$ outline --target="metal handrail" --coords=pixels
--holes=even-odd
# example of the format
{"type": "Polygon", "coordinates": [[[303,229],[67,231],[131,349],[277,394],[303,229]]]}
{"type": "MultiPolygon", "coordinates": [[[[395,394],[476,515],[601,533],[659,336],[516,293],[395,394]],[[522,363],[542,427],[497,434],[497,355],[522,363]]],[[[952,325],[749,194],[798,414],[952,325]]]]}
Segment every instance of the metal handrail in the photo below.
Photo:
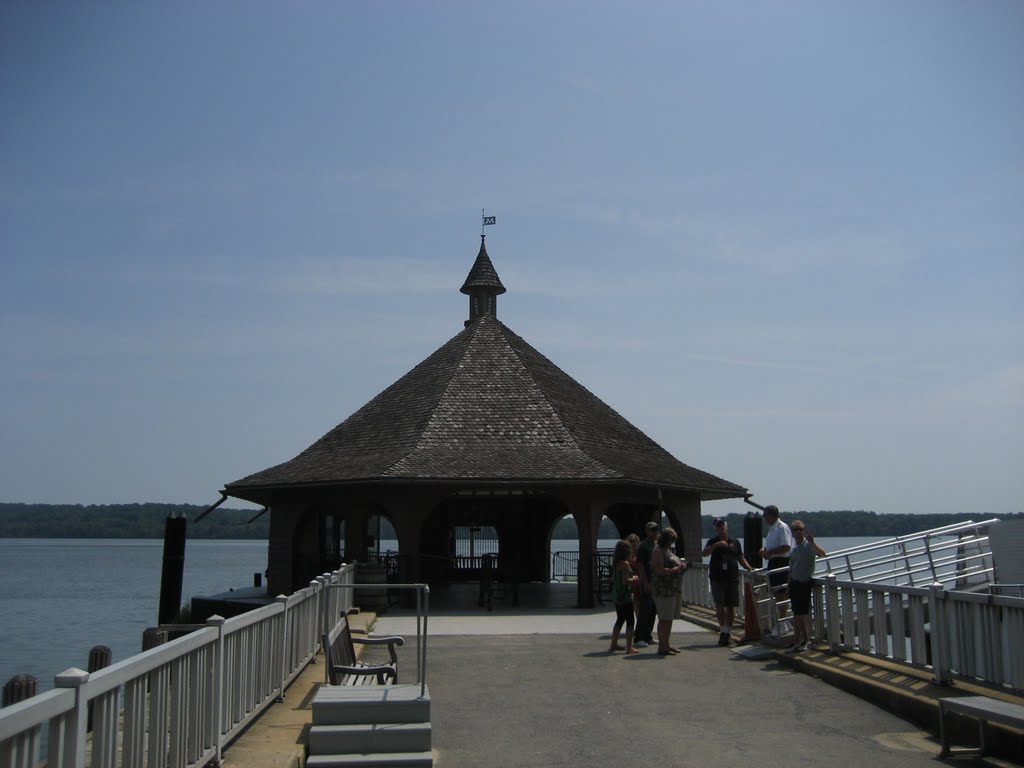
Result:
{"type": "MultiPolygon", "coordinates": [[[[980,522],[967,521],[891,538],[843,549],[818,558],[815,576],[821,578],[829,574],[844,575],[851,580],[863,582],[883,581],[900,583],[899,576],[906,576],[911,586],[938,581],[945,583],[962,579],[966,573],[957,567],[951,574],[949,569],[965,561],[991,559],[991,551],[988,533],[989,526],[999,521],[995,518],[980,522]],[[978,552],[963,558],[958,556],[959,549],[973,545],[978,547],[978,552]],[[951,559],[943,554],[950,550],[954,550],[951,559]],[[867,553],[878,553],[873,557],[863,557],[867,553]],[[898,549],[900,553],[894,557],[892,549],[898,549]],[[922,558],[928,562],[915,563],[922,558]]],[[[993,566],[979,568],[979,574],[992,572],[993,566]]]]}
{"type": "Polygon", "coordinates": [[[426,666],[427,632],[429,613],[429,601],[430,589],[428,584],[423,583],[401,584],[379,584],[340,583],[330,585],[331,589],[379,589],[416,590],[416,598],[417,677],[421,690],[421,698],[426,692],[426,666]]]}

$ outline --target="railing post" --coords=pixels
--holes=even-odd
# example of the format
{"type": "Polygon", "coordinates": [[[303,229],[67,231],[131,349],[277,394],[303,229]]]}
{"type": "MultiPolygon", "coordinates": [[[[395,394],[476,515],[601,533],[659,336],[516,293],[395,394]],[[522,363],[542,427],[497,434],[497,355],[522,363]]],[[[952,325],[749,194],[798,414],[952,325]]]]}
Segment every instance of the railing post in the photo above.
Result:
{"type": "Polygon", "coordinates": [[[222,764],[223,726],[223,711],[224,707],[226,679],[225,658],[225,645],[224,628],[225,618],[215,614],[207,619],[206,625],[216,627],[217,633],[214,656],[215,669],[213,678],[215,682],[214,706],[211,715],[215,747],[214,764],[218,766],[222,764]]]}
{"type": "Polygon", "coordinates": [[[278,674],[278,691],[277,702],[284,702],[284,689],[286,676],[291,670],[291,655],[289,646],[291,639],[289,609],[289,601],[287,596],[282,594],[275,597],[275,602],[282,604],[282,627],[280,639],[278,674]]]}
{"type": "Polygon", "coordinates": [[[70,668],[55,677],[55,688],[71,688],[75,690],[75,706],[65,718],[62,732],[58,731],[58,726],[51,720],[48,765],[60,765],[65,768],[85,768],[85,762],[87,711],[87,696],[86,684],[89,679],[89,673],[77,668],[70,668]]]}
{"type": "Polygon", "coordinates": [[[929,611],[929,619],[933,672],[933,679],[936,684],[945,685],[951,681],[948,639],[948,628],[946,620],[945,589],[941,583],[935,581],[930,588],[929,611]]]}
{"type": "MultiPolygon", "coordinates": [[[[340,605],[339,616],[342,612],[347,615],[353,607],[354,599],[351,589],[342,589],[339,597],[340,605]]],[[[340,584],[350,584],[354,583],[352,574],[353,568],[346,563],[341,563],[341,575],[339,581],[340,584]]]]}
{"type": "Polygon", "coordinates": [[[829,573],[826,577],[825,582],[827,613],[827,632],[830,652],[834,654],[839,653],[840,647],[841,621],[838,590],[836,586],[837,576],[833,573],[829,573]]]}
{"type": "Polygon", "coordinates": [[[308,619],[309,624],[313,625],[312,627],[307,627],[307,631],[311,628],[315,638],[322,632],[326,631],[327,621],[326,589],[325,585],[326,581],[325,577],[321,575],[310,582],[310,587],[314,588],[315,600],[314,604],[315,609],[312,613],[312,617],[308,619]]]}
{"type": "Polygon", "coordinates": [[[429,598],[430,590],[429,585],[425,584],[421,587],[423,594],[423,604],[424,612],[422,637],[418,641],[422,661],[420,665],[421,691],[421,697],[425,696],[426,684],[426,667],[427,637],[428,633],[427,628],[429,613],[429,598]]]}

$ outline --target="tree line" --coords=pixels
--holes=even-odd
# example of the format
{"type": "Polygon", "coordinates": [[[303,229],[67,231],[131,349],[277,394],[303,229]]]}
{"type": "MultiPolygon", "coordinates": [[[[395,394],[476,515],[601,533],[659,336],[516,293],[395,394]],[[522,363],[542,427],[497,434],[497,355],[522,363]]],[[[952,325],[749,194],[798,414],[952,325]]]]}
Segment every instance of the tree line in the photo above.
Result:
{"type": "Polygon", "coordinates": [[[0,538],[163,538],[166,518],[171,515],[188,517],[187,537],[191,539],[267,539],[269,529],[269,515],[265,513],[250,523],[260,510],[218,507],[200,521],[194,522],[207,507],[199,505],[148,503],[101,505],[71,505],[0,503],[0,538]]]}
{"type": "MultiPolygon", "coordinates": [[[[151,503],[103,505],[69,505],[0,503],[0,538],[163,538],[166,517],[185,514],[189,520],[187,536],[194,539],[264,539],[268,538],[269,514],[258,515],[259,510],[218,507],[200,521],[194,522],[207,507],[196,505],[151,503]]],[[[872,511],[824,510],[818,511],[781,512],[782,519],[788,522],[800,518],[818,536],[829,537],[879,536],[884,537],[904,535],[923,530],[971,520],[1024,518],[1024,513],[1003,514],[878,514],[872,511]]],[[[577,533],[575,521],[570,517],[558,521],[551,535],[555,539],[576,539],[577,533]]],[[[742,536],[745,514],[732,513],[725,516],[733,536],[742,536]]],[[[604,519],[599,530],[599,539],[614,539],[631,531],[618,532],[610,520],[604,519]]],[[[711,537],[714,515],[702,515],[702,537],[711,537]]],[[[382,519],[381,538],[395,537],[389,523],[382,519]]]]}

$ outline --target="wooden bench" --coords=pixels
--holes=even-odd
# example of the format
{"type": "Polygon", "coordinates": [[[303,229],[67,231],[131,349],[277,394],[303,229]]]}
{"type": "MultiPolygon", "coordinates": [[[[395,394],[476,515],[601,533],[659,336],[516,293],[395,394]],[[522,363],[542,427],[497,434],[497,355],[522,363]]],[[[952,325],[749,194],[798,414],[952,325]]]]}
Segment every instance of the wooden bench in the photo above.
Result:
{"type": "Polygon", "coordinates": [[[325,662],[325,683],[329,685],[360,685],[376,683],[382,685],[392,682],[397,682],[398,674],[397,670],[398,660],[394,647],[404,645],[404,639],[398,636],[386,637],[353,637],[352,630],[346,616],[342,616],[340,620],[330,632],[323,633],[321,641],[325,662]],[[391,661],[387,663],[365,663],[358,660],[355,651],[355,644],[371,646],[387,645],[391,661]]]}
{"type": "Polygon", "coordinates": [[[940,758],[950,755],[950,738],[946,723],[947,715],[953,713],[975,718],[979,724],[979,754],[984,755],[986,751],[985,725],[990,722],[1024,729],[1024,706],[982,696],[966,696],[960,697],[943,698],[939,700],[939,717],[941,748],[940,758]]]}

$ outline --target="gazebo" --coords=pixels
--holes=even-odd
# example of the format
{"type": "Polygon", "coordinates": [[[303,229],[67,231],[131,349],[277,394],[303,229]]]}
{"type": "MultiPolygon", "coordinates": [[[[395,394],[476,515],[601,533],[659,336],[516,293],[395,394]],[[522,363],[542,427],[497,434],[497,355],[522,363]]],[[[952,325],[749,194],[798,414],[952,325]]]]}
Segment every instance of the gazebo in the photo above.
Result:
{"type": "Polygon", "coordinates": [[[371,547],[370,520],[382,515],[393,524],[399,543],[404,581],[434,581],[478,575],[483,561],[456,558],[455,544],[462,531],[489,528],[497,532],[496,568],[505,582],[545,581],[550,578],[550,537],[555,524],[568,514],[575,520],[579,537],[578,606],[593,606],[598,527],[606,515],[624,536],[665,515],[679,533],[685,556],[699,559],[701,501],[749,496],[745,488],[680,462],[497,319],[497,297],[505,291],[481,238],[480,250],[461,291],[469,297],[470,310],[464,329],[376,397],[291,460],[225,485],[224,494],[267,506],[270,511],[267,581],[269,594],[289,593],[342,560],[365,561],[371,547]]]}

